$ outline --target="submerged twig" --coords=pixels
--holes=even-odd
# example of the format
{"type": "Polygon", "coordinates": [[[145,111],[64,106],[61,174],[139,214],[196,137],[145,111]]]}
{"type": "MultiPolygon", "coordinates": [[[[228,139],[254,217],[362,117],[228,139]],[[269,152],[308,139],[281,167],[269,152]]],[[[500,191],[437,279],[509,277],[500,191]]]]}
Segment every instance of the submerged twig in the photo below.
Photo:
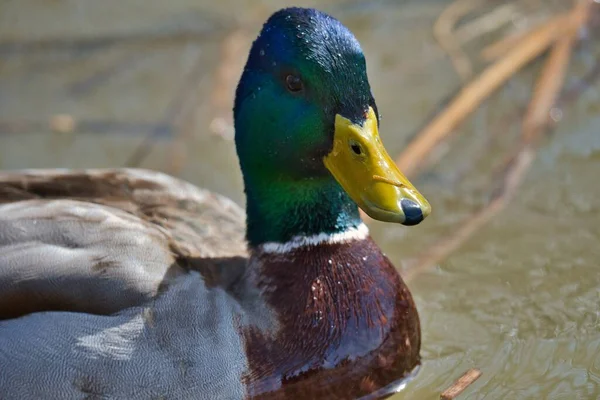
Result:
{"type": "Polygon", "coordinates": [[[72,95],[77,97],[82,96],[104,84],[118,74],[132,68],[138,63],[144,60],[150,53],[133,52],[129,51],[123,54],[122,54],[120,58],[109,65],[96,70],[83,79],[74,82],[67,85],[67,91],[72,95]]]}
{"type": "Polygon", "coordinates": [[[502,177],[501,186],[497,192],[485,206],[462,222],[456,230],[450,235],[440,240],[417,259],[416,263],[411,266],[403,275],[404,279],[408,282],[424,271],[437,264],[455,251],[494,216],[501,211],[504,207],[513,197],[524,175],[532,161],[534,155],[531,147],[524,147],[511,161],[513,161],[507,166],[505,175],[502,177]]]}
{"type": "Polygon", "coordinates": [[[173,127],[167,124],[162,124],[106,120],[79,120],[69,115],[56,115],[45,121],[41,120],[0,120],[0,135],[16,135],[34,132],[46,132],[50,130],[58,132],[78,132],[94,134],[103,134],[117,133],[121,135],[132,136],[138,136],[146,133],[150,131],[156,132],[157,136],[164,137],[168,137],[172,135],[173,127]]]}
{"type": "Polygon", "coordinates": [[[454,400],[458,396],[479,378],[482,374],[481,370],[475,369],[470,369],[464,374],[447,389],[441,393],[440,398],[442,400],[454,400]]]}
{"type": "Polygon", "coordinates": [[[557,101],[556,107],[563,107],[569,104],[575,100],[580,97],[583,92],[588,89],[600,78],[600,56],[594,63],[593,67],[586,73],[584,77],[570,86],[566,90],[560,97],[557,101]]]}
{"type": "MultiPolygon", "coordinates": [[[[200,54],[192,68],[183,81],[181,86],[177,93],[172,99],[167,108],[160,124],[161,125],[171,125],[178,126],[189,111],[195,109],[195,102],[190,100],[195,99],[195,93],[198,88],[199,82],[205,71],[204,63],[202,61],[202,55],[200,54]]],[[[144,160],[152,150],[155,142],[160,133],[159,131],[151,130],[137,147],[129,158],[125,165],[129,167],[138,167],[144,160]]],[[[184,158],[185,154],[182,153],[178,155],[184,158]]]]}

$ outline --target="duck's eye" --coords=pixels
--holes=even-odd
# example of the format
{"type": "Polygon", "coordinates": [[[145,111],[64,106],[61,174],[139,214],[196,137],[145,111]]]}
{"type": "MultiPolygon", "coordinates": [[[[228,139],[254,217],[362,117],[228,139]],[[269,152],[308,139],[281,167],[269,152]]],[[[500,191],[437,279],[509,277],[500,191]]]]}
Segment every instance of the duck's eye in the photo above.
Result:
{"type": "Polygon", "coordinates": [[[291,92],[298,92],[302,90],[303,88],[303,83],[300,77],[295,75],[290,74],[286,76],[285,80],[287,89],[291,92]]]}
{"type": "Polygon", "coordinates": [[[354,141],[350,141],[349,144],[352,151],[357,155],[361,155],[363,154],[363,150],[361,145],[354,141]]]}

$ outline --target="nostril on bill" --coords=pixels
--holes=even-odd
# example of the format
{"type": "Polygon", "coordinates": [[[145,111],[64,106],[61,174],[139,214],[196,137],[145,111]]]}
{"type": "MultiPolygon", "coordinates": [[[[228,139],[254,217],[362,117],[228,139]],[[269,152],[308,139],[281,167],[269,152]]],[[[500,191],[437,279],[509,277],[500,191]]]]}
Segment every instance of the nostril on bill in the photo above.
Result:
{"type": "Polygon", "coordinates": [[[423,214],[421,209],[417,203],[409,199],[401,199],[401,206],[405,216],[405,222],[402,224],[405,225],[410,226],[418,224],[424,219],[423,214]]]}

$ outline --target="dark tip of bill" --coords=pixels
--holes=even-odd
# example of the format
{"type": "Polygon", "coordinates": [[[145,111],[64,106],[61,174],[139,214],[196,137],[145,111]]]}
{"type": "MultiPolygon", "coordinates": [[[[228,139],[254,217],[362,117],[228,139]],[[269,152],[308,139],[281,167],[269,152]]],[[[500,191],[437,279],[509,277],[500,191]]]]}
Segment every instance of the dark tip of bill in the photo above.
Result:
{"type": "Polygon", "coordinates": [[[423,221],[424,218],[421,209],[418,204],[411,200],[407,199],[401,199],[401,205],[402,209],[405,215],[405,220],[403,224],[409,226],[416,225],[423,221]]]}

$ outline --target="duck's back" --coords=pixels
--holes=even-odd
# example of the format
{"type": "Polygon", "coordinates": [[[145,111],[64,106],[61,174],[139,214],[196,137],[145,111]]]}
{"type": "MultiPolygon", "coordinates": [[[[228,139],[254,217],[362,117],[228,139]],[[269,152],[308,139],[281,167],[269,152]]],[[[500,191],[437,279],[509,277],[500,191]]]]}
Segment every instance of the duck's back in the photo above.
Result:
{"type": "Polygon", "coordinates": [[[0,392],[4,398],[214,398],[217,394],[227,393],[236,399],[243,395],[241,379],[245,363],[235,318],[245,318],[238,300],[226,290],[243,270],[245,253],[243,211],[229,200],[162,174],[139,170],[98,170],[76,172],[54,171],[28,171],[0,174],[0,350],[0,392]]]}

